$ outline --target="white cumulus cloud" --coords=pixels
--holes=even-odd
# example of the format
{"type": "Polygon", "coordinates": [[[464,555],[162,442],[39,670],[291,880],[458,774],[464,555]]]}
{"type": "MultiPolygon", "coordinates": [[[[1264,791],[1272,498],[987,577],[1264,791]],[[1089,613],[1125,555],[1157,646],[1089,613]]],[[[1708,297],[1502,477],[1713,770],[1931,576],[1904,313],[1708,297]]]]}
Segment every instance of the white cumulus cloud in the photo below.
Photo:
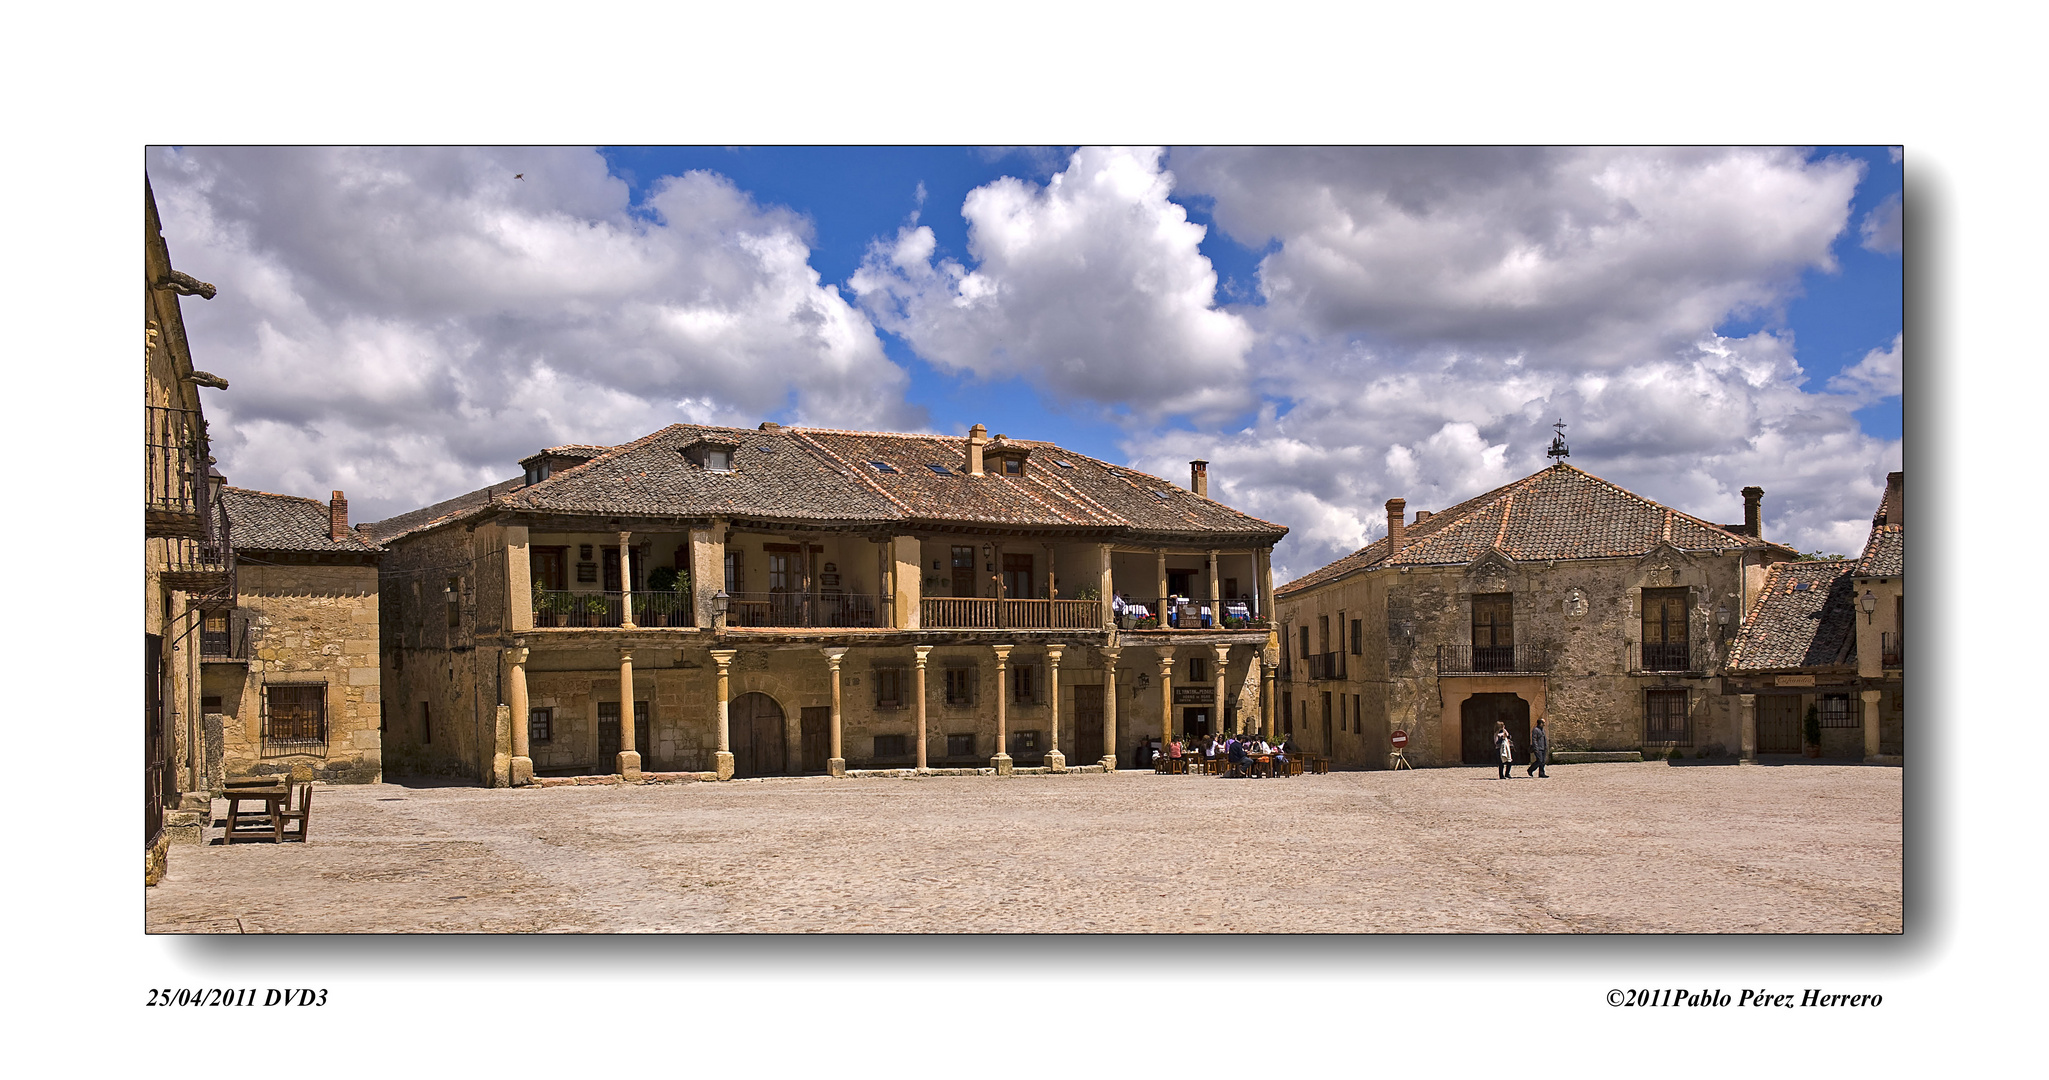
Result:
{"type": "Polygon", "coordinates": [[[235,484],[312,495],[348,488],[357,518],[384,516],[518,473],[517,459],[551,443],[623,441],[677,420],[751,424],[774,413],[807,422],[902,428],[922,425],[923,415],[903,402],[908,375],[886,359],[873,325],[809,265],[810,223],[785,209],[757,204],[725,178],[699,171],[663,180],[639,209],[596,152],[584,149],[195,148],[151,151],[148,166],[176,266],[221,287],[217,300],[184,302],[195,359],[233,384],[207,398],[224,470],[235,484]]]}

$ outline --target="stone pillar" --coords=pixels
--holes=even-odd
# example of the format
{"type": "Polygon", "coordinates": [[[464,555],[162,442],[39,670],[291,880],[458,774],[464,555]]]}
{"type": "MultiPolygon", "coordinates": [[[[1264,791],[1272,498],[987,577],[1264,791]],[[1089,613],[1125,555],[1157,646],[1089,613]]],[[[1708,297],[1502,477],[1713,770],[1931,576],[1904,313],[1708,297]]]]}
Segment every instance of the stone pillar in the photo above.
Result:
{"type": "MultiPolygon", "coordinates": [[[[1226,675],[1231,645],[1214,645],[1215,657],[1215,730],[1222,731],[1226,704],[1226,675]]],[[[1233,732],[1241,735],[1245,733],[1245,717],[1239,715],[1233,732]]],[[[1215,553],[1211,552],[1213,573],[1215,553]]],[[[1211,594],[1215,596],[1215,589],[1213,585],[1211,594]]]]}
{"type": "Polygon", "coordinates": [[[510,751],[512,711],[509,705],[499,703],[494,710],[494,719],[491,768],[487,786],[495,788],[511,787],[510,751]]]}
{"type": "Polygon", "coordinates": [[[716,520],[706,529],[692,529],[689,533],[693,627],[710,628],[716,626],[714,596],[724,589],[725,522],[716,520]]]}
{"type": "Polygon", "coordinates": [[[617,772],[628,782],[639,781],[641,772],[641,755],[636,751],[632,657],[630,650],[622,649],[620,653],[620,750],[617,756],[617,772]]]}
{"type": "Polygon", "coordinates": [[[1880,717],[1879,704],[1882,697],[1882,691],[1874,690],[1865,690],[1860,693],[1863,706],[1862,715],[1864,742],[1864,756],[1867,761],[1877,758],[1880,754],[1880,717]]]}
{"type": "Polygon", "coordinates": [[[717,701],[717,732],[715,762],[715,770],[718,781],[730,780],[734,774],[734,755],[730,752],[729,701],[730,695],[729,668],[738,651],[733,649],[713,649],[709,652],[717,667],[716,689],[717,701]]]}
{"type": "Polygon", "coordinates": [[[166,733],[172,740],[173,759],[177,762],[176,777],[180,792],[192,792],[198,788],[190,703],[194,696],[186,656],[198,649],[198,631],[187,634],[185,625],[188,612],[187,593],[175,590],[169,594],[169,617],[163,637],[167,653],[165,660],[171,676],[169,698],[164,704],[167,714],[166,733]]]}
{"type": "MultiPolygon", "coordinates": [[[[1162,601],[1167,596],[1168,588],[1167,557],[1164,548],[1156,548],[1156,594],[1162,601]]],[[[1159,620],[1159,628],[1164,629],[1168,627],[1164,610],[1155,610],[1159,620]]],[[[1156,601],[1154,606],[1157,608],[1162,606],[1156,601]]]]}
{"type": "Polygon", "coordinates": [[[1049,707],[1049,747],[1043,763],[1053,772],[1065,772],[1066,759],[1059,749],[1059,724],[1060,720],[1058,670],[1059,662],[1063,655],[1063,647],[1055,645],[1047,648],[1047,691],[1049,707]]]}
{"type": "Polygon", "coordinates": [[[1160,684],[1162,748],[1163,753],[1173,734],[1171,685],[1174,660],[1172,647],[1159,647],[1158,655],[1159,680],[1160,684]]]}
{"type": "Polygon", "coordinates": [[[1010,645],[991,646],[996,658],[996,752],[990,761],[998,775],[1010,775],[1013,770],[1013,760],[1007,753],[1007,659],[1014,646],[1010,645]]]}
{"type": "Polygon", "coordinates": [[[1736,696],[1738,715],[1739,741],[1739,762],[1743,764],[1756,764],[1756,696],[1752,694],[1741,694],[1736,696]]]}
{"type": "Polygon", "coordinates": [[[1100,603],[1100,626],[1112,628],[1116,626],[1112,609],[1114,594],[1114,584],[1112,568],[1112,548],[1110,544],[1098,544],[1098,588],[1100,603]]]}
{"type": "Polygon", "coordinates": [[[1264,729],[1263,736],[1272,743],[1278,736],[1275,713],[1276,703],[1276,668],[1269,665],[1262,665],[1262,691],[1260,709],[1264,729]]]}
{"type": "Polygon", "coordinates": [[[1101,650],[1104,667],[1104,699],[1103,703],[1104,743],[1105,754],[1099,762],[1109,771],[1116,771],[1118,759],[1117,724],[1117,664],[1121,651],[1120,647],[1108,647],[1101,650]]]}
{"type": "Polygon", "coordinates": [[[891,598],[893,626],[898,629],[917,629],[921,624],[922,583],[924,578],[921,543],[916,536],[896,536],[891,541],[893,568],[893,590],[891,598]]]}
{"type": "MultiPolygon", "coordinates": [[[[533,580],[530,555],[528,526],[514,525],[505,528],[505,547],[508,590],[507,629],[512,633],[521,633],[533,629],[533,580]]],[[[515,709],[515,723],[523,722],[515,709]]]]}
{"type": "Polygon", "coordinates": [[[1276,618],[1273,608],[1271,572],[1271,549],[1263,548],[1256,551],[1256,588],[1255,595],[1258,608],[1254,615],[1267,620],[1270,626],[1276,618]]]}
{"type": "MultiPolygon", "coordinates": [[[[617,534],[620,557],[621,597],[621,627],[627,629],[638,628],[634,622],[631,604],[631,532],[621,531],[617,534]]],[[[622,747],[632,745],[622,736],[622,747]]],[[[625,729],[626,721],[622,718],[622,733],[625,729]]]]}
{"type": "Polygon", "coordinates": [[[848,649],[843,647],[829,647],[822,649],[829,666],[831,692],[830,715],[830,755],[827,765],[828,774],[835,777],[844,777],[847,766],[843,757],[841,663],[848,649]]]}
{"type": "Polygon", "coordinates": [[[507,694],[511,717],[511,759],[509,765],[509,782],[511,786],[523,786],[531,783],[533,776],[533,766],[530,754],[529,714],[530,708],[525,666],[529,658],[529,650],[524,647],[516,647],[507,651],[510,664],[507,694]]]}
{"type": "MultiPolygon", "coordinates": [[[[1221,582],[1219,576],[1219,551],[1211,548],[1207,553],[1207,569],[1209,605],[1212,615],[1213,626],[1221,627],[1223,623],[1223,613],[1221,605],[1221,582]]],[[[1221,709],[1221,698],[1218,707],[1221,709]]],[[[1218,719],[1221,723],[1221,712],[1218,719]]]]}
{"type": "Polygon", "coordinates": [[[933,646],[918,646],[914,648],[915,657],[914,680],[916,739],[915,769],[918,773],[928,772],[927,724],[927,688],[926,675],[928,658],[933,646]]]}

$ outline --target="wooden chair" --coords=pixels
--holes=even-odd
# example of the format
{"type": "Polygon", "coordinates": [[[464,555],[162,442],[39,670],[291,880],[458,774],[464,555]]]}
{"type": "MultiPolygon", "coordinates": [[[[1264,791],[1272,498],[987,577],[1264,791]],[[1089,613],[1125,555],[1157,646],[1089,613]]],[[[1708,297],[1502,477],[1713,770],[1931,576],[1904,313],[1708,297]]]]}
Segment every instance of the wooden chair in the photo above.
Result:
{"type": "Polygon", "coordinates": [[[293,796],[293,805],[288,805],[281,815],[284,823],[284,839],[305,842],[310,825],[310,808],[314,785],[308,782],[295,785],[293,796]],[[299,827],[295,830],[291,827],[295,821],[299,827]]]}

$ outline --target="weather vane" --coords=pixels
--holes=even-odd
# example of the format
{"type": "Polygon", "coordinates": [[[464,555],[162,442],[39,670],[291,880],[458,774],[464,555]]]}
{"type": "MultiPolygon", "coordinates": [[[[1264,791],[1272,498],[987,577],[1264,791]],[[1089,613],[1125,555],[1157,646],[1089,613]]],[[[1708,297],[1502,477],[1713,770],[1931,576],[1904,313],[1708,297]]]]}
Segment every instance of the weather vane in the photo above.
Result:
{"type": "Polygon", "coordinates": [[[1556,462],[1562,464],[1564,460],[1570,453],[1569,447],[1563,437],[1563,432],[1566,426],[1561,417],[1558,422],[1552,425],[1557,432],[1546,454],[1556,462]]]}

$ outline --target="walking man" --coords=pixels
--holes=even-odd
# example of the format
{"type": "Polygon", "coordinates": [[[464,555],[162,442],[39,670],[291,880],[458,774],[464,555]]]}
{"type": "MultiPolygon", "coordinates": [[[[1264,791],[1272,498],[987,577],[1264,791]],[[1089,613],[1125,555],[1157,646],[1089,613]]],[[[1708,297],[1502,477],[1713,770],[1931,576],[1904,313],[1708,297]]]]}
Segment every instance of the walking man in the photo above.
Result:
{"type": "Polygon", "coordinates": [[[1498,759],[1498,779],[1511,779],[1513,749],[1513,742],[1504,722],[1497,721],[1497,729],[1494,738],[1498,759]]]}
{"type": "Polygon", "coordinates": [[[1536,721],[1532,734],[1531,753],[1530,761],[1526,774],[1542,778],[1549,778],[1545,768],[1548,756],[1548,737],[1544,722],[1541,718],[1536,721]]]}

